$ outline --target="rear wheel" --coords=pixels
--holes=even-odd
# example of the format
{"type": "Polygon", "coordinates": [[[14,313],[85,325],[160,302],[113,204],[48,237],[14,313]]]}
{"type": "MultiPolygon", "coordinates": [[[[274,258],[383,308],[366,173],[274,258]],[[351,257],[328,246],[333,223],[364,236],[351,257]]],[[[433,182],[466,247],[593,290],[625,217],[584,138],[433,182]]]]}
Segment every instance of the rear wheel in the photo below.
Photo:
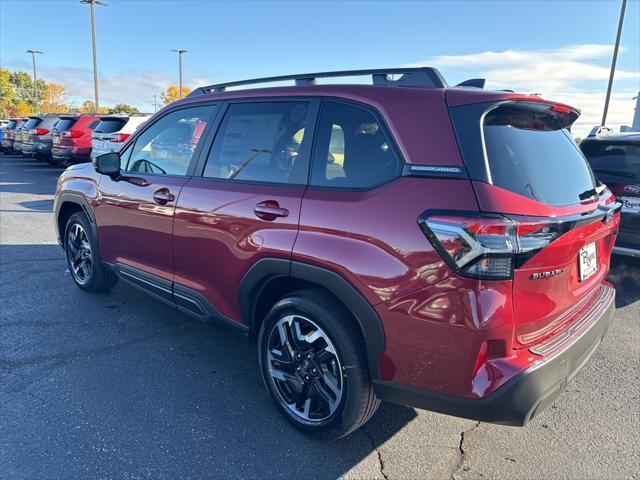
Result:
{"type": "Polygon", "coordinates": [[[362,426],[376,411],[380,402],[373,391],[366,362],[366,354],[361,334],[344,308],[318,290],[305,290],[293,294],[274,305],[267,315],[260,329],[259,342],[259,359],[263,378],[279,411],[298,428],[306,432],[326,438],[339,438],[362,426]]]}
{"type": "Polygon", "coordinates": [[[91,292],[107,291],[117,282],[117,276],[103,265],[100,259],[97,242],[93,235],[88,219],[84,213],[78,212],[69,217],[64,236],[64,246],[70,274],[78,287],[91,292]]]}

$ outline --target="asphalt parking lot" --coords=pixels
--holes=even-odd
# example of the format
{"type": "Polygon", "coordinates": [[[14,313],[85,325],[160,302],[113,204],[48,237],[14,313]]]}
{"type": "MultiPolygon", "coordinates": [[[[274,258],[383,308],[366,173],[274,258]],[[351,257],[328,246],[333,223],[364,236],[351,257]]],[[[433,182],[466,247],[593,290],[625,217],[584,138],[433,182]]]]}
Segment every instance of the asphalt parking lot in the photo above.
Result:
{"type": "Polygon", "coordinates": [[[56,179],[60,171],[36,160],[0,155],[0,478],[338,478],[468,478],[605,479],[640,478],[640,262],[616,258],[609,278],[618,288],[616,319],[600,349],[557,402],[524,428],[498,427],[385,403],[366,428],[340,441],[327,444],[307,438],[288,425],[275,410],[257,375],[255,346],[236,334],[203,324],[120,283],[108,294],[85,294],[75,287],[69,277],[62,251],[56,242],[51,211],[56,179]]]}

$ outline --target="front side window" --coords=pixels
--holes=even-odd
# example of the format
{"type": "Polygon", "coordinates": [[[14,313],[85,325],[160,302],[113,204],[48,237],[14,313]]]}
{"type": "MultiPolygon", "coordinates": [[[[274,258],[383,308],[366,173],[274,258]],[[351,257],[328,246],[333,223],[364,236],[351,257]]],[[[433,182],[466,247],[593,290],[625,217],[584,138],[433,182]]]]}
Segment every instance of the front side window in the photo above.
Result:
{"type": "Polygon", "coordinates": [[[355,106],[334,102],[328,102],[323,105],[319,123],[312,170],[311,184],[317,186],[343,188],[370,188],[392,179],[400,173],[401,164],[383,127],[371,112],[355,106]]]}
{"type": "Polygon", "coordinates": [[[229,106],[209,154],[203,176],[209,178],[244,181],[291,184],[305,184],[308,176],[308,160],[301,148],[304,139],[309,107],[308,102],[282,101],[275,102],[237,103],[229,106]]]}
{"type": "Polygon", "coordinates": [[[211,105],[188,108],[175,111],[160,118],[137,138],[127,162],[125,170],[131,172],[135,172],[172,175],[185,175],[204,130],[216,107],[211,105]]]}

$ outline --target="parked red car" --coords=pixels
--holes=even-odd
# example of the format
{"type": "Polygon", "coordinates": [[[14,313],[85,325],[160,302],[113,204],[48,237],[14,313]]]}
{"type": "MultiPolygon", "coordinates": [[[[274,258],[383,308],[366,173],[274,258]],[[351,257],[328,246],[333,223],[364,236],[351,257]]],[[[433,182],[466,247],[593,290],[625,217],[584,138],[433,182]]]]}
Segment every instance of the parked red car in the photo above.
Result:
{"type": "Polygon", "coordinates": [[[84,115],[61,115],[53,130],[52,137],[53,146],[51,152],[52,159],[57,163],[66,167],[74,163],[89,162],[92,146],[92,135],[95,128],[100,120],[100,116],[89,114],[84,115]]]}
{"type": "Polygon", "coordinates": [[[119,279],[205,321],[220,320],[257,339],[260,372],[278,410],[299,429],[329,437],[343,436],[368,421],[382,399],[486,422],[523,426],[552,402],[588,359],[604,335],[614,311],[614,287],[604,280],[619,226],[621,206],[608,189],[601,187],[567,130],[580,114],[575,108],[533,96],[476,88],[476,81],[449,88],[436,69],[422,68],[309,74],[266,80],[295,80],[297,86],[224,92],[227,87],[266,81],[262,79],[203,87],[158,113],[136,131],[119,152],[98,156],[94,164],[71,167],[60,176],[55,201],[58,234],[75,284],[88,292],[108,289],[119,279]],[[372,75],[374,85],[314,85],[317,77],[372,75]],[[199,141],[191,143],[195,125],[204,125],[199,141]]]}

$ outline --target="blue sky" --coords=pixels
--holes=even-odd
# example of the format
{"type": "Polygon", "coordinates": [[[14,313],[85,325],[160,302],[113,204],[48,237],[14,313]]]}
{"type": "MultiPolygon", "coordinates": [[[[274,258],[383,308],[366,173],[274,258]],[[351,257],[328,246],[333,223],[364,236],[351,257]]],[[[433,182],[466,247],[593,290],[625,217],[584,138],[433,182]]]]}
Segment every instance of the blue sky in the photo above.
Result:
{"type": "MultiPolygon", "coordinates": [[[[583,128],[597,120],[604,96],[620,5],[620,1],[564,1],[334,2],[236,2],[149,0],[108,0],[108,7],[95,7],[101,94],[104,105],[124,101],[151,111],[153,96],[177,80],[177,60],[170,48],[188,49],[183,61],[186,86],[251,77],[309,71],[428,64],[436,64],[451,84],[475,76],[487,76],[490,86],[539,93],[575,104],[583,109],[583,128]]],[[[91,55],[89,8],[75,0],[63,1],[0,0],[0,61],[5,68],[30,70],[30,57],[25,51],[28,47],[46,52],[37,59],[41,78],[66,84],[69,99],[77,103],[92,98],[91,55]]],[[[633,97],[640,88],[640,0],[629,0],[611,111],[611,123],[631,123],[633,97]]]]}

